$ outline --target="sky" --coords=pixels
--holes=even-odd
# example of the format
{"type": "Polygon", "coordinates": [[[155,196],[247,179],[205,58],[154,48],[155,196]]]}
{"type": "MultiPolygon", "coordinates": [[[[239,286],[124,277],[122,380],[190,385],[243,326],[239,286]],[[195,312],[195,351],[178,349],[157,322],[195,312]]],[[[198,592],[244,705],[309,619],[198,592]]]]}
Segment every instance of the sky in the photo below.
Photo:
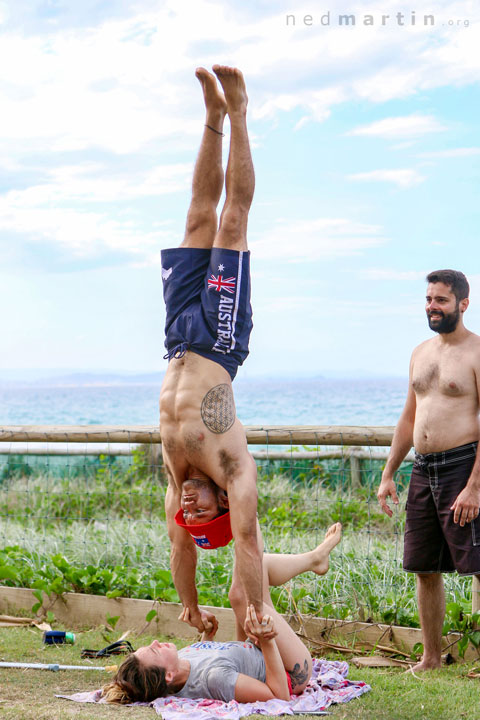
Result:
{"type": "Polygon", "coordinates": [[[0,290],[2,336],[0,375],[34,370],[148,372],[164,370],[163,328],[165,319],[161,283],[160,249],[178,245],[182,240],[193,166],[204,123],[203,99],[193,71],[216,63],[237,65],[245,74],[249,96],[248,120],[256,174],[256,191],[249,222],[254,320],[249,359],[238,374],[245,378],[261,375],[406,375],[412,347],[431,336],[424,313],[425,275],[431,270],[448,267],[464,271],[471,283],[471,304],[464,319],[468,328],[480,333],[480,254],[478,250],[480,149],[478,126],[480,67],[480,6],[474,1],[417,0],[405,7],[400,1],[230,0],[109,0],[0,0],[0,290]]]}

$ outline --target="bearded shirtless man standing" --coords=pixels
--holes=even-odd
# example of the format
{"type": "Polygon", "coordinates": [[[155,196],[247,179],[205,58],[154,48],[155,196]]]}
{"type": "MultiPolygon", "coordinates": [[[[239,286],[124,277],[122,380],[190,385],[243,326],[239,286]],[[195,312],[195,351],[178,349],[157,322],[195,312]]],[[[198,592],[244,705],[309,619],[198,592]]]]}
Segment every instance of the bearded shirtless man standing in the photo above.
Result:
{"type": "Polygon", "coordinates": [[[180,509],[202,523],[219,513],[209,511],[205,491],[213,482],[218,488],[219,511],[227,493],[235,552],[236,573],[243,588],[245,604],[253,604],[260,620],[262,616],[262,568],[256,533],[257,490],[255,461],[248,452],[244,428],[236,417],[232,383],[238,367],[248,355],[248,339],[252,328],[250,298],[249,254],[247,246],[247,221],[254,190],[254,174],[246,123],[247,95],[242,73],[237,69],[215,65],[213,70],[224,92],[220,92],[215,76],[201,67],[195,73],[202,87],[206,108],[205,126],[193,178],[192,198],[187,218],[185,237],[180,247],[162,252],[162,274],[166,307],[166,344],[169,361],[160,396],[160,426],[164,462],[168,478],[166,501],[167,526],[171,542],[171,567],[173,579],[184,608],[182,618],[202,632],[217,626],[214,615],[199,608],[195,580],[197,552],[191,535],[174,521],[180,509]],[[223,124],[227,112],[230,120],[231,135],[226,177],[226,197],[218,228],[216,210],[223,188],[222,150],[223,124]]]}
{"type": "Polygon", "coordinates": [[[403,568],[417,574],[417,591],[420,621],[424,640],[424,655],[413,670],[426,670],[440,667],[442,629],[445,612],[445,602],[442,572],[455,572],[464,575],[480,575],[480,455],[477,451],[479,435],[480,371],[480,337],[466,329],[463,322],[463,314],[468,306],[469,285],[463,273],[451,270],[440,270],[427,275],[426,311],[429,327],[439,335],[419,345],[413,352],[410,365],[409,387],[405,406],[395,430],[390,453],[382,477],[377,496],[383,511],[391,517],[392,512],[387,503],[387,497],[398,503],[393,476],[413,443],[416,453],[408,495],[403,568]]]}

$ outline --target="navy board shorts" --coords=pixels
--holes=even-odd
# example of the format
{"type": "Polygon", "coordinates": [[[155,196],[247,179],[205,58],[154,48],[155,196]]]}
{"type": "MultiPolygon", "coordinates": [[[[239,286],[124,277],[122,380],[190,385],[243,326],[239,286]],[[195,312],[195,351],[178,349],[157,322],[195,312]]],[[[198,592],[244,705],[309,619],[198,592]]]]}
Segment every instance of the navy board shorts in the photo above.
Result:
{"type": "Polygon", "coordinates": [[[180,247],[161,251],[164,301],[166,305],[165,344],[167,351],[165,358],[180,358],[188,350],[220,364],[227,370],[233,380],[239,367],[247,357],[249,338],[253,325],[250,298],[250,252],[214,247],[210,249],[180,247]]]}
{"type": "Polygon", "coordinates": [[[450,509],[459,493],[463,490],[470,476],[475,460],[478,442],[473,442],[447,451],[425,454],[416,453],[407,500],[403,567],[406,571],[418,573],[447,573],[456,571],[461,575],[480,574],[480,517],[462,526],[453,522],[454,512],[450,509]]]}

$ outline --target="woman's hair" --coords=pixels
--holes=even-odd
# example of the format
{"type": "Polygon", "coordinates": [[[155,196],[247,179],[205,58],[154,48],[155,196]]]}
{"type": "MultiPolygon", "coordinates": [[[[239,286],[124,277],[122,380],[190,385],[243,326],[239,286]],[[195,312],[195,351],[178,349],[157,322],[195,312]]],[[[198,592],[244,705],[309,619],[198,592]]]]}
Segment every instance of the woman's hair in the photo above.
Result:
{"type": "Polygon", "coordinates": [[[164,668],[148,666],[143,665],[136,655],[131,653],[120,666],[111,683],[103,687],[102,695],[109,703],[126,704],[137,702],[150,702],[159,697],[163,697],[172,691],[165,680],[165,672],[164,668]]]}

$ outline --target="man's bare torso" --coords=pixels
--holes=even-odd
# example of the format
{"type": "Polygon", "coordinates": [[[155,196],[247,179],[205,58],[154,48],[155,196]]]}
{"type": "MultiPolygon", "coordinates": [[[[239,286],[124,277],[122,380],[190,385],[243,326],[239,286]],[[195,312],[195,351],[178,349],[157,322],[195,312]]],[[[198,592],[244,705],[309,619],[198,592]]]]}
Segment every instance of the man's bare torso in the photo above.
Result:
{"type": "Polygon", "coordinates": [[[479,433],[478,417],[479,409],[479,400],[477,392],[477,382],[474,368],[478,363],[480,348],[480,337],[469,332],[462,341],[452,345],[444,343],[437,337],[423,343],[415,349],[412,358],[412,385],[416,399],[416,406],[414,430],[414,446],[417,451],[423,454],[447,450],[477,440],[479,433]]]}
{"type": "Polygon", "coordinates": [[[240,469],[240,464],[252,461],[248,453],[244,429],[236,417],[231,380],[227,371],[219,364],[188,351],[183,358],[170,361],[163,383],[160,398],[160,428],[164,461],[170,481],[179,489],[192,471],[199,470],[210,478],[220,487],[227,489],[228,479],[234,477],[240,469]]]}

